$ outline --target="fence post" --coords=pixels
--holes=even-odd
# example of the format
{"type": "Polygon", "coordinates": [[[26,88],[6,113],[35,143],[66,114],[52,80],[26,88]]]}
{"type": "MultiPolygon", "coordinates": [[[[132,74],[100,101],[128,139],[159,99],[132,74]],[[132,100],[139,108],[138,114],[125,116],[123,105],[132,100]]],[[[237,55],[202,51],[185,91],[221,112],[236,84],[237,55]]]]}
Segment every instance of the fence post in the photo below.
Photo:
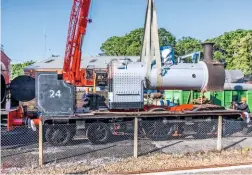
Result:
{"type": "Polygon", "coordinates": [[[134,119],[134,157],[137,158],[138,156],[138,119],[136,116],[134,119]]]}
{"type": "Polygon", "coordinates": [[[43,157],[43,124],[41,120],[39,122],[39,166],[43,166],[44,162],[43,157]]]}
{"type": "Polygon", "coordinates": [[[219,116],[218,119],[218,127],[217,131],[218,129],[217,136],[217,150],[220,151],[221,151],[222,147],[222,125],[223,119],[222,121],[222,116],[219,116]]]}

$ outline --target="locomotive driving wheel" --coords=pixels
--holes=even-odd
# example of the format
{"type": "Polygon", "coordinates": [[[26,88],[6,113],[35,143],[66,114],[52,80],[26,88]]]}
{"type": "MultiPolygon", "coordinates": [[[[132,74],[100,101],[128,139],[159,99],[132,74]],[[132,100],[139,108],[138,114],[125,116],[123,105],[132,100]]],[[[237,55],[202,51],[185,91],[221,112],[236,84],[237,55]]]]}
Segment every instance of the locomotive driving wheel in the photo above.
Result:
{"type": "Polygon", "coordinates": [[[71,128],[64,125],[65,126],[52,126],[47,128],[45,134],[46,141],[48,141],[51,145],[56,146],[62,146],[68,144],[70,140],[71,141],[75,134],[74,129],[71,129],[71,128]]]}
{"type": "Polygon", "coordinates": [[[88,127],[87,132],[86,134],[89,141],[94,144],[103,144],[108,142],[112,135],[110,130],[108,126],[108,124],[101,122],[93,122],[95,123],[91,123],[88,127]]]}
{"type": "Polygon", "coordinates": [[[197,123],[195,127],[196,135],[193,136],[198,139],[203,139],[211,137],[216,137],[217,127],[217,121],[213,120],[213,121],[201,123],[197,123]]]}
{"type": "Polygon", "coordinates": [[[143,128],[147,138],[151,139],[152,140],[165,140],[172,136],[173,135],[175,131],[174,126],[174,124],[164,122],[163,120],[157,120],[159,121],[154,120],[156,121],[144,121],[143,124],[143,128]]]}
{"type": "MultiPolygon", "coordinates": [[[[211,137],[216,137],[217,127],[217,119],[212,119],[215,117],[213,116],[208,116],[208,117],[204,119],[207,121],[203,122],[200,122],[195,124],[194,129],[196,133],[194,136],[195,138],[199,139],[203,139],[211,137]]],[[[220,110],[225,110],[225,108],[224,107],[212,104],[202,104],[200,105],[194,105],[195,109],[194,107],[193,111],[203,111],[220,110]]]]}

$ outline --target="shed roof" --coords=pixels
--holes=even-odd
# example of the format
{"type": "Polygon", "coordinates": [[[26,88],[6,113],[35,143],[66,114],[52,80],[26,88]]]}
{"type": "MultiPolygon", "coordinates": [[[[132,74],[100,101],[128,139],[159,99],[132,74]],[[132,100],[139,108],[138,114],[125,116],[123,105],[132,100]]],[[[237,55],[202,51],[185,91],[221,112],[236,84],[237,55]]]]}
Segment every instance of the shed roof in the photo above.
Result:
{"type": "MultiPolygon", "coordinates": [[[[82,68],[86,68],[88,66],[93,66],[97,68],[107,68],[107,65],[111,60],[116,59],[129,59],[133,61],[134,62],[140,59],[140,56],[93,56],[95,57],[89,56],[87,56],[82,58],[81,66],[82,68]]],[[[35,63],[31,65],[25,67],[24,70],[39,69],[62,69],[63,67],[64,59],[60,57],[53,57],[35,63]]]]}
{"type": "Polygon", "coordinates": [[[6,59],[11,61],[11,60],[2,49],[1,52],[1,59],[6,59]]]}

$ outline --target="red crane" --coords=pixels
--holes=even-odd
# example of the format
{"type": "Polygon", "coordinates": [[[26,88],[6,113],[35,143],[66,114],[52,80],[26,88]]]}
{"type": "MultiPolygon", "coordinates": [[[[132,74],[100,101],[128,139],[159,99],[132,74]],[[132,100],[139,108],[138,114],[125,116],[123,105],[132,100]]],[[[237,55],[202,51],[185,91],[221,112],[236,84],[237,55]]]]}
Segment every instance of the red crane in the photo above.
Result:
{"type": "Polygon", "coordinates": [[[71,11],[68,32],[64,61],[63,74],[63,79],[67,82],[72,84],[76,86],[93,86],[94,84],[93,75],[93,71],[92,69],[89,73],[87,69],[80,68],[81,62],[82,49],[82,45],[86,31],[88,21],[89,23],[92,20],[88,18],[89,10],[91,4],[91,0],[73,0],[72,10],[71,11]]]}

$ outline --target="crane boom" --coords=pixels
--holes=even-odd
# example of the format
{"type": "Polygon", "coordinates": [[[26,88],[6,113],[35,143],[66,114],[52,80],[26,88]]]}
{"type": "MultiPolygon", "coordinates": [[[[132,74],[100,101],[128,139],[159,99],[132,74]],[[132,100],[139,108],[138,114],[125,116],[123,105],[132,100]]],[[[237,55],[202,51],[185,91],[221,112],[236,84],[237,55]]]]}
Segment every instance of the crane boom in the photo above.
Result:
{"type": "Polygon", "coordinates": [[[85,33],[86,31],[87,23],[92,21],[88,18],[88,17],[91,0],[73,0],[72,10],[71,11],[67,38],[65,54],[64,60],[63,75],[63,79],[67,82],[76,85],[85,84],[83,74],[83,70],[80,69],[82,51],[81,49],[84,38],[85,33]]]}

